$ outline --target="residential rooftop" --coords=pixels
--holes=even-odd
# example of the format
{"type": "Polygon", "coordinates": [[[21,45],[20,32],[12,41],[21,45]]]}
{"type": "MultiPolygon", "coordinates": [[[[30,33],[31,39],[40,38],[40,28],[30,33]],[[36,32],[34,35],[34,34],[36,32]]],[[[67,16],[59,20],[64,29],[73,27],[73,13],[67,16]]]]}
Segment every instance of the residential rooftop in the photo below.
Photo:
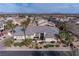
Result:
{"type": "MultiPolygon", "coordinates": [[[[59,29],[55,27],[43,26],[31,26],[27,27],[26,31],[26,35],[31,35],[35,33],[45,33],[43,32],[49,33],[49,36],[56,34],[60,33],[59,32],[59,29]]],[[[14,35],[17,36],[23,36],[24,34],[22,30],[22,27],[17,27],[16,26],[14,35]]]]}

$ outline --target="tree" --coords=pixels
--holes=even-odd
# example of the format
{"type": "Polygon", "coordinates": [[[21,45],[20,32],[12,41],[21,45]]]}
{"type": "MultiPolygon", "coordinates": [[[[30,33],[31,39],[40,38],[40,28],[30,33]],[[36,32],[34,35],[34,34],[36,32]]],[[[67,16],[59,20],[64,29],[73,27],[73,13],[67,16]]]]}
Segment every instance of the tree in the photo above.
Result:
{"type": "Polygon", "coordinates": [[[13,24],[13,22],[9,20],[8,22],[7,20],[5,27],[4,25],[5,29],[11,29],[15,28],[15,26],[17,25],[13,24]]]}
{"type": "Polygon", "coordinates": [[[68,45],[72,44],[73,41],[74,43],[74,37],[73,36],[69,36],[68,38],[67,36],[68,45]]]}
{"type": "Polygon", "coordinates": [[[66,23],[62,22],[61,22],[57,24],[57,27],[61,30],[66,31],[66,23]]]}
{"type": "Polygon", "coordinates": [[[67,32],[62,31],[59,33],[60,39],[66,39],[69,35],[69,33],[67,32]]]}
{"type": "Polygon", "coordinates": [[[35,20],[36,16],[34,16],[34,20],[33,18],[32,23],[34,23],[36,19],[35,20]]]}
{"type": "Polygon", "coordinates": [[[67,44],[68,40],[66,39],[70,37],[68,36],[70,36],[68,32],[63,31],[62,30],[59,34],[60,41],[65,44],[67,44]]]}
{"type": "Polygon", "coordinates": [[[37,27],[38,25],[38,21],[35,21],[36,25],[37,27]]]}
{"type": "Polygon", "coordinates": [[[28,18],[28,19],[21,22],[21,26],[23,27],[24,36],[26,40],[26,29],[28,26],[31,20],[28,18]]]}
{"type": "Polygon", "coordinates": [[[22,42],[25,46],[29,46],[32,42],[32,39],[28,38],[22,41],[22,42]]]}
{"type": "Polygon", "coordinates": [[[13,40],[11,39],[7,39],[4,41],[4,45],[7,47],[11,47],[12,43],[13,45],[13,40]]]}
{"type": "Polygon", "coordinates": [[[17,25],[13,24],[13,22],[9,20],[4,27],[6,29],[11,30],[11,31],[14,37],[14,29],[16,26],[17,25]]]}

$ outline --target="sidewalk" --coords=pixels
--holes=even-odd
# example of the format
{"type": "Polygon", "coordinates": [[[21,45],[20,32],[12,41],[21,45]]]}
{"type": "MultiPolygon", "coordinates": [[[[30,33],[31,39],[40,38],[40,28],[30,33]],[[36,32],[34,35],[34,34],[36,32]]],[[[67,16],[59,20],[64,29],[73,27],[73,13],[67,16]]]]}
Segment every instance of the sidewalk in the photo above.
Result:
{"type": "Polygon", "coordinates": [[[71,51],[70,47],[61,47],[63,48],[59,47],[50,48],[44,49],[46,48],[41,49],[37,49],[29,48],[23,47],[25,48],[19,47],[10,47],[12,48],[8,47],[10,48],[0,49],[0,51],[71,51]]]}

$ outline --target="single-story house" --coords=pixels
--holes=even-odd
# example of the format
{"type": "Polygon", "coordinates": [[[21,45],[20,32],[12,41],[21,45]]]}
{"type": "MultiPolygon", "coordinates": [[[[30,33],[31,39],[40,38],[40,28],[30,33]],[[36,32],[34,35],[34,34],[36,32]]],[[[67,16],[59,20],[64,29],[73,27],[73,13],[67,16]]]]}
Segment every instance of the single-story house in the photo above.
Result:
{"type": "Polygon", "coordinates": [[[48,26],[55,27],[55,24],[53,22],[49,21],[46,19],[37,19],[39,20],[35,20],[34,25],[37,25],[38,23],[38,26],[46,26],[47,25],[48,26]],[[36,24],[36,22],[37,22],[37,23],[36,24]]]}
{"type": "MultiPolygon", "coordinates": [[[[27,26],[26,33],[26,38],[33,38],[31,39],[37,38],[41,40],[43,40],[44,38],[44,40],[49,42],[50,41],[56,41],[55,37],[56,36],[54,35],[59,33],[59,29],[55,27],[43,26],[29,26],[28,28],[27,26]]],[[[24,33],[22,29],[22,27],[17,27],[15,28],[14,39],[19,40],[25,39],[24,38],[24,33]]]]}
{"type": "Polygon", "coordinates": [[[5,24],[4,20],[1,20],[0,23],[0,30],[4,30],[4,26],[5,24]]]}

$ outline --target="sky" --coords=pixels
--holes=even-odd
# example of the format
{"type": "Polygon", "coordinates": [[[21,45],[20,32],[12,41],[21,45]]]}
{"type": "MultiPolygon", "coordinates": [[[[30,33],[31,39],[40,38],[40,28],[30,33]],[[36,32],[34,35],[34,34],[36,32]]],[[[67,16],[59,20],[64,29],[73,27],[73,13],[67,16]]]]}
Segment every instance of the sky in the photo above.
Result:
{"type": "Polygon", "coordinates": [[[79,3],[0,3],[0,13],[35,13],[39,14],[40,13],[67,13],[70,14],[68,13],[75,14],[79,14],[79,3]]]}

